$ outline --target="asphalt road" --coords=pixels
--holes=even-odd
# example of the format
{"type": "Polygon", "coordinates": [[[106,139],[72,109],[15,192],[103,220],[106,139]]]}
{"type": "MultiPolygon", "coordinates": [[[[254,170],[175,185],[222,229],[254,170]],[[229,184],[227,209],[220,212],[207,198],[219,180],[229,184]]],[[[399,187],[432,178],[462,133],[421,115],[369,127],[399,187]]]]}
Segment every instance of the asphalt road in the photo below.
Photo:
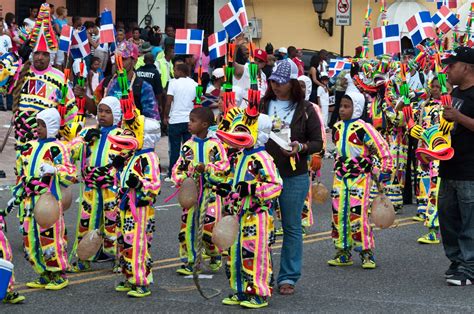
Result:
{"type": "MultiPolygon", "coordinates": [[[[398,216],[398,227],[375,231],[377,270],[362,270],[356,253],[354,266],[343,268],[334,268],[327,266],[326,262],[335,253],[330,237],[330,202],[314,208],[315,222],[305,239],[303,274],[294,296],[281,296],[276,293],[270,300],[270,306],[263,311],[272,312],[391,312],[395,313],[406,312],[426,313],[439,312],[474,312],[473,287],[451,287],[446,284],[443,275],[449,264],[440,245],[427,246],[417,244],[416,239],[426,231],[421,223],[412,222],[410,218],[415,212],[415,206],[406,206],[402,214],[398,216]]],[[[62,310],[69,313],[86,312],[90,313],[149,312],[219,312],[240,311],[240,307],[228,307],[221,305],[221,299],[231,292],[222,269],[210,279],[201,279],[202,286],[222,290],[221,296],[205,301],[196,290],[192,280],[176,275],[175,270],[180,264],[177,258],[178,248],[177,236],[180,222],[180,209],[175,199],[164,205],[163,200],[174,191],[168,183],[163,183],[163,188],[157,204],[156,219],[157,229],[152,247],[152,253],[155,260],[154,275],[155,283],[152,287],[152,295],[144,299],[132,299],[123,294],[114,291],[114,287],[123,277],[111,273],[112,264],[93,264],[94,271],[87,273],[69,275],[70,285],[62,291],[30,290],[24,283],[37,277],[23,257],[21,240],[18,230],[18,219],[13,215],[7,218],[9,228],[8,237],[13,247],[17,289],[28,298],[23,305],[0,305],[0,313],[48,313],[62,310]]],[[[77,210],[76,203],[66,214],[66,223],[71,245],[75,229],[77,210]]],[[[323,184],[330,186],[332,179],[332,160],[326,160],[323,169],[323,184]]],[[[279,270],[280,239],[273,248],[275,274],[279,270]]],[[[0,204],[5,204],[9,197],[8,191],[4,190],[0,192],[0,204]]],[[[74,195],[78,195],[77,187],[74,195]]]]}

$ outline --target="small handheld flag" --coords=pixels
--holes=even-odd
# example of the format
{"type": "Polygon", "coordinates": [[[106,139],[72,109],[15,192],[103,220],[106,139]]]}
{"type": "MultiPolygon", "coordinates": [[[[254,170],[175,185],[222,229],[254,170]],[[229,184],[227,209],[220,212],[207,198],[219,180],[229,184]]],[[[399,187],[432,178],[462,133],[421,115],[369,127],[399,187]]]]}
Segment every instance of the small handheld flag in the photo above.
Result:
{"type": "Polygon", "coordinates": [[[197,29],[177,29],[175,37],[175,54],[179,55],[180,54],[192,54],[197,55],[201,54],[204,31],[197,29]]]}

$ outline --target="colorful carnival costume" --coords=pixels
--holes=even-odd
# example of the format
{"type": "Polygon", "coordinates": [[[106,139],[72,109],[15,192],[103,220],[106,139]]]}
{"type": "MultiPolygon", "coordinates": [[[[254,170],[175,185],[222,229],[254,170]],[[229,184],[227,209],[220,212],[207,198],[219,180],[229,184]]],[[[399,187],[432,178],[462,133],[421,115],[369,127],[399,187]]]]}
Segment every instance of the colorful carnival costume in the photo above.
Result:
{"type": "MultiPolygon", "coordinates": [[[[18,109],[15,113],[14,119],[15,129],[15,137],[18,149],[29,141],[37,139],[36,128],[37,124],[36,119],[36,115],[43,110],[49,108],[57,108],[61,116],[61,136],[66,137],[70,139],[73,132],[72,122],[77,114],[77,108],[75,104],[75,98],[70,84],[67,84],[67,78],[64,73],[50,65],[45,69],[41,71],[35,68],[33,64],[23,77],[17,81],[21,85],[18,109]]],[[[35,26],[30,35],[30,45],[33,49],[33,53],[38,52],[47,52],[50,56],[57,51],[57,47],[56,36],[52,28],[49,13],[49,5],[45,3],[41,6],[35,26]]]]}
{"type": "Polygon", "coordinates": [[[375,262],[372,251],[374,247],[374,239],[368,216],[370,205],[369,197],[372,184],[372,155],[378,155],[380,162],[380,168],[387,177],[392,166],[392,158],[386,142],[373,126],[359,119],[365,102],[364,96],[357,92],[346,93],[352,100],[354,109],[352,119],[335,123],[334,141],[336,146],[335,173],[332,194],[333,201],[332,206],[332,236],[335,246],[338,251],[335,258],[327,262],[332,266],[339,266],[352,265],[350,248],[360,249],[363,268],[375,268],[375,262]]]}
{"type": "Polygon", "coordinates": [[[68,268],[67,249],[64,218],[62,212],[60,187],[66,187],[76,182],[76,170],[71,161],[68,150],[64,144],[54,138],[60,128],[60,116],[56,109],[50,108],[38,113],[37,118],[45,121],[48,134],[47,138],[31,141],[20,147],[20,155],[17,161],[17,176],[22,179],[14,188],[14,200],[10,203],[14,206],[19,204],[19,216],[24,243],[25,258],[32,264],[33,268],[40,276],[36,281],[26,283],[29,288],[45,288],[51,290],[58,290],[67,286],[68,282],[65,276],[65,272],[68,268]],[[37,223],[33,212],[36,204],[42,194],[49,192],[58,201],[60,212],[59,218],[50,228],[42,228],[37,223]]]}
{"type": "Polygon", "coordinates": [[[217,130],[218,137],[230,146],[245,149],[238,154],[232,178],[231,184],[221,184],[219,188],[220,193],[227,191],[232,198],[231,211],[236,215],[240,225],[240,230],[235,243],[230,247],[230,258],[228,270],[229,281],[234,294],[224,299],[222,303],[228,305],[240,305],[249,308],[260,308],[268,305],[267,298],[271,296],[272,292],[271,284],[272,280],[272,264],[270,246],[274,238],[273,216],[271,212],[272,202],[281,193],[282,182],[272,158],[265,150],[265,144],[268,140],[272,125],[269,116],[253,112],[250,103],[245,112],[236,115],[228,132],[217,130]],[[248,134],[241,130],[249,130],[248,134]]]}
{"type": "Polygon", "coordinates": [[[155,221],[153,204],[161,189],[159,159],[155,151],[155,146],[160,137],[160,124],[155,120],[138,115],[130,121],[124,121],[124,133],[132,131],[134,136],[126,137],[122,135],[117,136],[109,135],[109,139],[119,147],[125,143],[133,143],[128,148],[136,149],[132,155],[126,162],[120,175],[119,206],[119,215],[117,223],[118,233],[118,238],[117,242],[119,262],[126,280],[120,283],[115,289],[120,292],[124,292],[133,297],[145,297],[151,294],[149,286],[153,281],[152,269],[153,263],[151,256],[151,243],[155,229],[155,221]]]}
{"type": "MultiPolygon", "coordinates": [[[[7,213],[3,211],[0,211],[0,259],[3,259],[7,261],[12,262],[13,256],[12,250],[4,231],[4,226],[5,224],[4,217],[7,213]]],[[[19,295],[19,293],[13,290],[15,281],[14,274],[12,274],[7,290],[7,293],[3,301],[5,303],[10,303],[14,304],[19,303],[25,300],[24,296],[19,295]]]]}
{"type": "Polygon", "coordinates": [[[76,238],[72,253],[74,255],[78,244],[87,232],[98,229],[103,235],[104,239],[101,254],[92,257],[87,261],[78,261],[72,270],[77,272],[90,269],[90,261],[100,258],[104,260],[115,258],[117,233],[116,229],[117,213],[117,196],[118,189],[117,170],[112,164],[115,158],[123,151],[108,140],[108,135],[120,135],[124,131],[117,126],[121,120],[122,113],[119,100],[111,95],[102,99],[101,104],[109,107],[113,115],[113,125],[106,127],[91,127],[82,130],[77,138],[71,142],[71,155],[74,161],[80,163],[83,183],[81,194],[76,231],[76,238]]]}
{"type": "Polygon", "coordinates": [[[183,208],[183,212],[181,218],[181,226],[178,238],[180,245],[180,257],[184,264],[177,272],[183,275],[189,275],[193,273],[193,267],[196,257],[195,231],[198,226],[196,225],[200,215],[206,215],[203,233],[203,242],[206,253],[211,257],[210,269],[215,271],[218,270],[221,264],[219,249],[212,242],[212,233],[214,226],[220,219],[222,211],[222,200],[220,196],[215,194],[213,190],[214,186],[221,181],[218,177],[225,177],[230,170],[230,164],[227,158],[226,152],[221,142],[212,131],[208,131],[208,136],[204,139],[194,136],[181,147],[180,155],[172,171],[172,179],[178,187],[185,179],[189,177],[193,178],[199,185],[202,192],[199,196],[199,201],[197,205],[189,208],[183,208]],[[194,170],[200,164],[205,165],[205,169],[202,174],[194,170]],[[199,210],[195,211],[198,205],[199,210]],[[207,204],[207,208],[203,207],[207,204]]]}

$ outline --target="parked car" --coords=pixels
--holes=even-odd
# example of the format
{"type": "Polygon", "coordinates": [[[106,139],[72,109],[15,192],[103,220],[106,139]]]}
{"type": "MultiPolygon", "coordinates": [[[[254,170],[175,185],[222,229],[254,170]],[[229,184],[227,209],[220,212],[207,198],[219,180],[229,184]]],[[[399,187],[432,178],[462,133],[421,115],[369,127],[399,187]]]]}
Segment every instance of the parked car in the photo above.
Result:
{"type": "MultiPolygon", "coordinates": [[[[304,71],[306,75],[308,74],[310,67],[310,62],[312,57],[320,51],[316,50],[315,50],[303,48],[302,51],[302,59],[304,63],[304,71]]],[[[329,65],[329,60],[331,59],[340,57],[340,55],[336,53],[332,52],[328,52],[328,57],[327,61],[329,65]]]]}

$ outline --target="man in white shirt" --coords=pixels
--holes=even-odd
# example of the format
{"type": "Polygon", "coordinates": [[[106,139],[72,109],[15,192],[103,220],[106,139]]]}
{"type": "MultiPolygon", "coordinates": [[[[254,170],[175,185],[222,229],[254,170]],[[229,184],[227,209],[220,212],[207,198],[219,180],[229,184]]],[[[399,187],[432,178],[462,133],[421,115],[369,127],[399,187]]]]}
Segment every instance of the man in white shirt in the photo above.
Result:
{"type": "Polygon", "coordinates": [[[170,183],[171,171],[179,156],[181,145],[187,141],[191,136],[188,130],[189,115],[194,107],[194,102],[196,95],[196,91],[197,83],[189,77],[190,73],[190,68],[185,64],[176,64],[174,70],[175,79],[171,80],[168,87],[166,104],[164,112],[163,123],[168,125],[169,153],[169,162],[168,177],[164,180],[170,183]]]}
{"type": "Polygon", "coordinates": [[[10,37],[5,33],[4,28],[3,22],[3,18],[0,18],[0,56],[6,53],[10,52],[10,51],[12,48],[12,42],[10,37]]]}

